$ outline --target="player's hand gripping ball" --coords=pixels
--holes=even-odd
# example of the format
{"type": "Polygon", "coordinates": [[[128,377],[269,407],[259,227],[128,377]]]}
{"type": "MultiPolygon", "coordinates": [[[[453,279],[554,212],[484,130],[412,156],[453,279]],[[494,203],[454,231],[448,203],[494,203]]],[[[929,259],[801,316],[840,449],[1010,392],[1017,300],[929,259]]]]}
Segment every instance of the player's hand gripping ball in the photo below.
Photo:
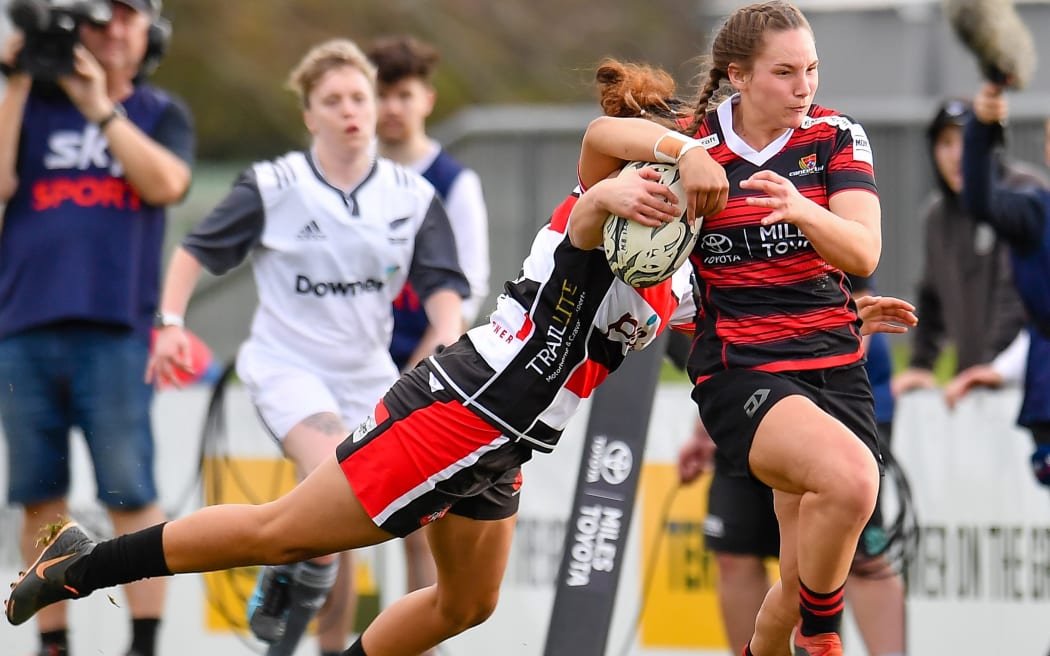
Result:
{"type": "Polygon", "coordinates": [[[678,198],[683,213],[672,221],[653,228],[616,215],[610,215],[603,227],[603,246],[610,267],[615,275],[631,286],[640,288],[653,286],[671,277],[685,262],[695,245],[701,226],[701,217],[697,217],[693,225],[689,224],[684,200],[685,195],[677,164],[629,162],[620,173],[645,167],[650,167],[661,174],[660,182],[668,187],[678,198]]]}

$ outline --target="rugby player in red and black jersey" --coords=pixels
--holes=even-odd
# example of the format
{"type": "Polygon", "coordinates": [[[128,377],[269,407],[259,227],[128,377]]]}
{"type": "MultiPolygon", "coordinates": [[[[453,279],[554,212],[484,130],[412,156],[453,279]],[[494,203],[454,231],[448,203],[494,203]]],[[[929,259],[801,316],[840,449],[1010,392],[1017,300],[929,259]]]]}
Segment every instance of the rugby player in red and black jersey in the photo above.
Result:
{"type": "MultiPolygon", "coordinates": [[[[644,158],[673,159],[701,144],[725,170],[731,187],[725,211],[706,215],[692,260],[698,283],[701,309],[688,367],[702,419],[736,476],[753,476],[773,488],[781,535],[781,580],[766,598],[756,620],[756,631],[744,654],[787,654],[791,630],[800,616],[793,645],[797,656],[839,655],[844,585],[860,533],[873,510],[883,461],[877,443],[871,388],[864,369],[859,326],[846,275],[870,276],[881,252],[880,207],[873,174],[871,146],[862,127],[847,116],[812,104],[818,81],[818,62],[812,29],[797,7],[778,0],[739,8],[726,21],[712,43],[711,65],[687,131],[695,140],[644,121],[601,117],[590,126],[584,143],[623,160],[644,158]],[[709,100],[725,81],[737,92],[709,113],[709,100]]],[[[619,162],[585,157],[579,170],[583,184],[605,177],[619,162]]]]}
{"type": "MultiPolygon", "coordinates": [[[[288,562],[381,542],[426,526],[438,569],[437,585],[412,592],[383,611],[344,656],[417,654],[478,623],[493,611],[510,548],[521,478],[519,468],[536,451],[551,451],[576,408],[632,351],[646,346],[665,326],[679,322],[691,329],[695,311],[688,270],[655,287],[637,291],[614,277],[595,239],[610,212],[644,223],[673,220],[682,201],[696,214],[713,216],[723,209],[729,188],[723,169],[692,139],[667,139],[667,129],[658,127],[646,137],[628,128],[603,156],[585,142],[579,171],[587,193],[571,196],[540,231],[517,279],[507,282],[487,325],[474,328],[457,342],[404,375],[377,405],[374,414],[293,491],[269,505],[216,505],[131,536],[95,543],[74,524],[66,525],[45,550],[41,561],[14,586],[5,614],[16,625],[56,600],[82,597],[99,588],[145,577],[214,570],[250,564],[288,562]],[[610,174],[623,160],[652,158],[679,162],[687,198],[676,198],[649,173],[623,177],[595,175],[594,162],[602,162],[610,174]]],[[[908,304],[886,297],[867,309],[880,328],[888,321],[908,322],[908,304]]],[[[652,127],[647,120],[624,119],[652,127]]],[[[795,407],[790,398],[776,402],[795,407]]]]}

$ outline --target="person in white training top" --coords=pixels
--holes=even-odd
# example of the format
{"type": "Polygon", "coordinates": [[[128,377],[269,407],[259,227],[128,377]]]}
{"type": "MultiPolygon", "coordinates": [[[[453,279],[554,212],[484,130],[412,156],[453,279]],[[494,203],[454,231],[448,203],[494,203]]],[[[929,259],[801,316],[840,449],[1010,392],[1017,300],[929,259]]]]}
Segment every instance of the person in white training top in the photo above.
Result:
{"type": "MultiPolygon", "coordinates": [[[[172,258],[161,300],[161,311],[168,325],[160,331],[147,374],[150,379],[172,380],[176,369],[188,367],[188,343],[181,327],[187,304],[202,267],[219,276],[250,256],[259,298],[249,337],[238,352],[237,369],[264,424],[303,478],[325,459],[355,426],[365,419],[376,401],[397,379],[399,372],[388,352],[392,326],[391,302],[409,280],[419,296],[433,331],[434,346],[454,342],[460,332],[460,304],[470,290],[456,260],[454,240],[447,216],[433,186],[422,177],[389,160],[376,157],[374,144],[376,113],[375,68],[353,42],[335,39],[312,48],[291,74],[289,85],[302,100],[304,122],[312,137],[309,149],[255,164],[241,174],[224,200],[187,236],[172,258]]],[[[270,643],[269,656],[289,656],[335,582],[337,560],[330,556],[262,571],[248,610],[250,627],[257,637],[270,643]]],[[[345,630],[320,636],[322,653],[342,651],[346,638],[345,630]]],[[[345,616],[346,609],[332,608],[335,617],[345,616]]],[[[337,589],[348,596],[348,585],[337,589]]]]}

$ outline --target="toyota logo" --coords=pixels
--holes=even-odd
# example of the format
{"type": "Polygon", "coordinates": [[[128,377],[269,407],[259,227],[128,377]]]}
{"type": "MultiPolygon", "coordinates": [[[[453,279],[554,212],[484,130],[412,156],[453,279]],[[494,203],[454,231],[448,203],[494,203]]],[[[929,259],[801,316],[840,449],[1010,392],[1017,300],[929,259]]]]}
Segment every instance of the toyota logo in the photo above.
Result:
{"type": "Polygon", "coordinates": [[[702,248],[708,251],[718,254],[723,254],[727,253],[731,250],[733,245],[731,240],[726,236],[722,234],[713,233],[705,236],[702,241],[702,248]]]}
{"type": "Polygon", "coordinates": [[[608,445],[602,458],[600,468],[601,476],[608,484],[617,485],[626,480],[632,471],[633,463],[633,457],[630,447],[622,441],[613,441],[608,445]]]}

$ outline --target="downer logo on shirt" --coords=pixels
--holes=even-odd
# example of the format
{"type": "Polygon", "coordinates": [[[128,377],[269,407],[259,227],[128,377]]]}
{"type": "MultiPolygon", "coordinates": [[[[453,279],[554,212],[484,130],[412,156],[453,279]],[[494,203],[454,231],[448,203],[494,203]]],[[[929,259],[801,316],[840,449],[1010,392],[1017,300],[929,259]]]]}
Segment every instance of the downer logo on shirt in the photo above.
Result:
{"type": "Polygon", "coordinates": [[[323,297],[328,295],[339,296],[354,296],[360,292],[378,292],[384,288],[385,282],[370,278],[363,281],[328,281],[315,282],[305,275],[299,274],[296,277],[295,290],[297,294],[308,295],[323,297]]]}

